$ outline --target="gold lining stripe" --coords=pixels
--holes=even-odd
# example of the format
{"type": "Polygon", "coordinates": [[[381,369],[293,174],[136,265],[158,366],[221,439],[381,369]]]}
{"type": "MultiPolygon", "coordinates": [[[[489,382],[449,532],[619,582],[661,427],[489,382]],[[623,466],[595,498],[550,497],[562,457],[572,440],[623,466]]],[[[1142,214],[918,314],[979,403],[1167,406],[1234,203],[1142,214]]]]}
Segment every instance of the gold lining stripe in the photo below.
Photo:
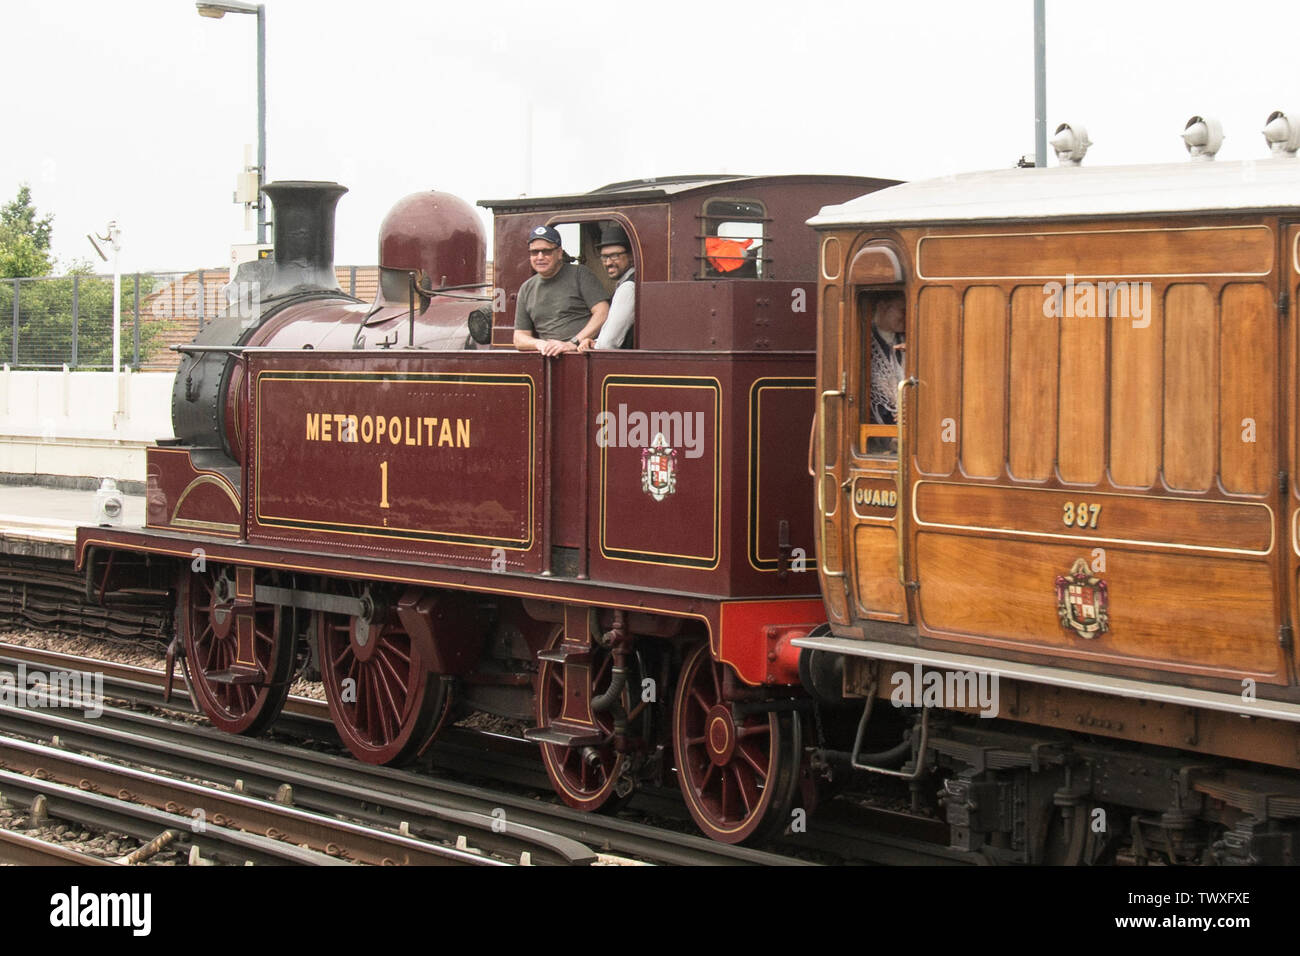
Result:
{"type": "Polygon", "coordinates": [[[256,468],[253,472],[255,516],[259,526],[316,530],[302,525],[313,525],[321,529],[316,533],[446,544],[480,548],[499,548],[512,551],[530,551],[534,540],[536,382],[530,374],[510,372],[411,372],[390,373],[365,371],[342,375],[336,370],[278,368],[259,370],[257,374],[256,468]],[[519,381],[475,382],[475,385],[526,388],[528,393],[527,439],[528,447],[528,486],[526,504],[525,537],[515,538],[500,536],[484,540],[487,536],[385,525],[377,526],[353,523],[264,515],[260,508],[262,416],[262,385],[264,376],[269,381],[296,381],[393,384],[406,382],[425,385],[438,384],[450,376],[514,378],[519,381]],[[341,530],[338,526],[369,530],[341,530]],[[407,534],[384,534],[388,531],[407,534]],[[434,539],[423,535],[438,535],[434,539]]]}
{"type": "Polygon", "coordinates": [[[842,243],[838,237],[831,235],[823,238],[819,257],[822,277],[825,281],[834,281],[838,279],[841,273],[843,265],[839,253],[839,247],[842,243]],[[836,244],[836,255],[835,259],[836,271],[834,275],[830,274],[827,268],[827,247],[833,240],[836,244]]]}
{"type": "MultiPolygon", "coordinates": [[[[232,484],[226,476],[219,472],[209,469],[200,468],[194,465],[189,448],[172,448],[155,446],[146,449],[149,455],[164,454],[180,455],[185,457],[192,471],[201,476],[208,476],[224,486],[227,494],[235,505],[237,511],[242,511],[236,486],[232,484]]],[[[195,482],[191,481],[191,487],[195,482]]]]}
{"type": "Polygon", "coordinates": [[[600,507],[600,544],[602,557],[608,560],[675,568],[685,571],[713,571],[720,565],[720,498],[721,484],[720,465],[722,398],[721,383],[716,377],[684,375],[648,375],[619,374],[607,375],[601,384],[601,412],[608,412],[609,378],[635,378],[648,380],[645,385],[619,381],[615,388],[661,388],[701,389],[714,392],[714,403],[713,554],[709,556],[676,554],[671,552],[638,551],[634,553],[665,557],[677,557],[698,561],[712,561],[709,567],[691,567],[672,563],[610,555],[606,550],[607,486],[606,463],[608,448],[601,448],[600,507]],[[662,380],[670,378],[710,382],[714,385],[667,384],[662,380]]]}
{"type": "Polygon", "coordinates": [[[240,529],[238,524],[232,524],[221,522],[214,522],[195,519],[174,518],[170,521],[172,526],[192,528],[199,530],[205,530],[227,532],[237,537],[240,529]]]}
{"type": "Polygon", "coordinates": [[[240,502],[233,488],[223,477],[206,472],[200,474],[189,483],[179,497],[173,510],[171,522],[177,524],[177,516],[181,506],[192,491],[198,487],[204,485],[212,484],[224,491],[234,507],[237,514],[241,513],[240,502]]]}
{"type": "MultiPolygon", "coordinates": [[[[754,554],[761,549],[756,537],[758,531],[751,519],[754,514],[761,516],[761,503],[757,479],[761,468],[761,454],[762,450],[761,421],[755,423],[753,412],[757,405],[761,419],[761,391],[808,391],[814,394],[814,423],[816,412],[816,378],[797,375],[783,376],[765,376],[754,380],[750,388],[751,399],[747,408],[749,435],[755,438],[746,448],[747,455],[750,447],[759,449],[751,470],[747,470],[747,490],[754,503],[754,509],[746,508],[746,558],[751,568],[761,573],[779,573],[779,567],[761,568],[754,563],[754,554]],[[787,381],[792,379],[806,380],[810,383],[805,386],[784,385],[780,386],[761,385],[768,381],[787,381]],[[753,395],[756,391],[760,393],[756,400],[753,395]]],[[[805,556],[805,570],[816,571],[819,566],[816,556],[805,556]]],[[[759,560],[779,561],[779,555],[769,559],[758,553],[759,560]]]]}
{"type": "Polygon", "coordinates": [[[918,491],[923,484],[930,484],[949,487],[990,489],[1068,495],[1083,495],[1100,498],[1124,498],[1142,501],[1172,501],[1195,504],[1202,503],[1197,499],[1165,495],[1137,495],[1074,489],[1049,489],[999,485],[979,485],[921,480],[913,485],[911,510],[916,527],[975,531],[992,534],[1068,541],[1072,542],[1146,546],[1181,551],[1237,554],[1264,558],[1272,553],[1275,545],[1275,516],[1272,506],[1264,502],[1242,502],[1214,500],[1209,503],[1231,507],[1262,508],[1268,513],[1270,536],[1267,550],[1216,547],[1205,545],[1190,545],[1164,541],[1118,538],[998,528],[981,525],[960,525],[921,521],[917,509],[918,491]]]}
{"type": "MultiPolygon", "coordinates": [[[[1253,224],[1169,228],[1151,227],[1147,228],[1042,232],[957,234],[919,237],[916,248],[917,279],[931,281],[950,281],[1049,280],[1063,277],[1055,273],[1047,274],[956,276],[925,275],[922,271],[922,246],[927,240],[960,239],[1034,238],[1049,236],[1088,236],[1117,234],[1162,233],[1263,229],[1272,234],[1272,229],[1267,223],[1253,224]]],[[[1272,267],[1261,272],[1119,273],[1073,273],[1075,279],[1187,278],[1202,277],[1266,277],[1272,274],[1272,267]]]]}

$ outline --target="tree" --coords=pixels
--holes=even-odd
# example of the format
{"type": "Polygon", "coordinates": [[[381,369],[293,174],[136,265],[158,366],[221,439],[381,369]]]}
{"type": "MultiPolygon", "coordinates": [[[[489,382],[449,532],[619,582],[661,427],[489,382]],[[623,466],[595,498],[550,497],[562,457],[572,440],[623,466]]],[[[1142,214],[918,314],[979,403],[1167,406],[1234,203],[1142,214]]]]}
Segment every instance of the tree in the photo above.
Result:
{"type": "MultiPolygon", "coordinates": [[[[38,217],[28,185],[22,184],[14,200],[0,207],[0,279],[12,280],[0,283],[0,361],[12,362],[21,367],[56,367],[68,362],[80,367],[112,367],[112,280],[94,275],[89,262],[74,260],[65,278],[49,277],[54,267],[50,255],[53,215],[38,217]],[[14,294],[19,296],[16,323],[12,320],[14,294]],[[12,345],[15,327],[18,334],[18,349],[12,345]]],[[[133,355],[132,309],[134,298],[134,277],[123,276],[121,353],[128,363],[133,355]]],[[[162,347],[163,325],[153,321],[141,327],[141,361],[162,347]]],[[[140,276],[140,296],[147,296],[153,289],[152,276],[140,276]]]]}
{"type": "Polygon", "coordinates": [[[0,278],[12,278],[48,275],[52,269],[50,250],[53,215],[37,218],[37,211],[32,203],[30,187],[25,183],[19,186],[16,198],[0,208],[0,278]]]}

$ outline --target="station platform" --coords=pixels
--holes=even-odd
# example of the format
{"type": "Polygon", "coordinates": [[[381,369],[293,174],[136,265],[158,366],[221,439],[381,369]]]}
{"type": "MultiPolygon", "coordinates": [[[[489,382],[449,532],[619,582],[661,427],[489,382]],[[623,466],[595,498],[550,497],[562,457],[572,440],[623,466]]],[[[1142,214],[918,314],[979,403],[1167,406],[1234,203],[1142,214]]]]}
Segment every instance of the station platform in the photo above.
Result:
{"type": "MultiPolygon", "coordinates": [[[[65,560],[73,560],[77,526],[91,524],[95,502],[95,491],[34,486],[0,485],[0,553],[22,556],[31,556],[65,560]]],[[[143,525],[146,512],[145,497],[141,495],[122,495],[124,510],[123,527],[139,527],[143,525]]]]}

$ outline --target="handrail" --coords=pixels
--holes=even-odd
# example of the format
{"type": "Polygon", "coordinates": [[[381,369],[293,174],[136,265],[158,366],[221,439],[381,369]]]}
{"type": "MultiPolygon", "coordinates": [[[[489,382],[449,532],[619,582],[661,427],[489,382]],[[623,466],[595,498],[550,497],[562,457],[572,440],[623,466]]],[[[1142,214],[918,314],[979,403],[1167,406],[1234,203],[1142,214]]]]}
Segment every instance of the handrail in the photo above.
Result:
{"type": "Polygon", "coordinates": [[[818,450],[819,458],[817,482],[817,495],[819,530],[819,558],[821,570],[826,576],[842,578],[846,576],[845,570],[833,571],[829,569],[828,558],[826,547],[826,529],[827,517],[824,506],[824,490],[827,474],[825,470],[826,452],[826,399],[830,397],[841,397],[845,394],[842,388],[822,391],[818,413],[818,433],[819,437],[818,450]]]}
{"type": "Polygon", "coordinates": [[[897,529],[897,551],[898,573],[900,583],[906,586],[904,537],[907,452],[905,445],[905,392],[908,387],[918,385],[918,381],[914,376],[899,381],[896,392],[897,423],[898,435],[897,503],[895,511],[898,524],[897,529]]]}

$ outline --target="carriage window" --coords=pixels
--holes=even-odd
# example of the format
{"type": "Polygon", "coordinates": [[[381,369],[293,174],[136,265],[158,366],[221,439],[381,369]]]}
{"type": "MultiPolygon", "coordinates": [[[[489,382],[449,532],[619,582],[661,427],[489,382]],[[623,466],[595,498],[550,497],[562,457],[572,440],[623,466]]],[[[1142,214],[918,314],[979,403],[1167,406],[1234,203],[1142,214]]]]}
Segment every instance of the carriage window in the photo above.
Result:
{"type": "Polygon", "coordinates": [[[700,278],[764,278],[770,271],[770,257],[766,255],[765,233],[767,220],[763,205],[756,201],[714,199],[706,203],[701,217],[703,248],[701,256],[700,278]]]}
{"type": "Polygon", "coordinates": [[[859,407],[859,447],[868,455],[896,457],[898,448],[897,397],[899,383],[904,380],[905,334],[905,299],[902,291],[859,292],[857,302],[861,362],[860,379],[862,392],[859,407]]]}

